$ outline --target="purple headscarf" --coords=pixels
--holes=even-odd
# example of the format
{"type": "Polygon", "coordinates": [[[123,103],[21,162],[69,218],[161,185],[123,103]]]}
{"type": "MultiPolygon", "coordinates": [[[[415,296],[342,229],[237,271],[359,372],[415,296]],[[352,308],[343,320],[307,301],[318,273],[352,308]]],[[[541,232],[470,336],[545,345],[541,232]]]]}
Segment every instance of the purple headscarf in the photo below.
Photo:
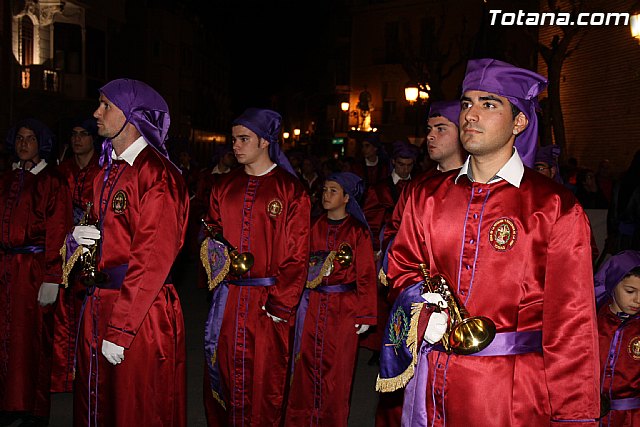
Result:
{"type": "MultiPolygon", "coordinates": [[[[170,124],[170,118],[168,105],[160,94],[144,82],[131,79],[115,79],[99,89],[101,93],[124,113],[126,120],[124,127],[128,123],[132,123],[146,141],[163,156],[169,159],[168,153],[165,144],[170,124]]],[[[101,167],[105,161],[111,164],[111,153],[113,149],[111,138],[105,138],[100,163],[101,167]]]]}
{"type": "Polygon", "coordinates": [[[297,178],[297,175],[286,156],[282,151],[279,144],[282,118],[280,114],[272,110],[256,108],[247,108],[240,116],[233,121],[232,126],[240,125],[245,127],[252,131],[260,138],[264,139],[269,142],[269,156],[271,160],[297,178]]]}
{"type": "Polygon", "coordinates": [[[546,164],[550,167],[554,167],[556,172],[553,179],[557,182],[562,183],[562,179],[560,173],[558,161],[561,151],[560,146],[553,144],[545,146],[538,147],[535,158],[535,163],[541,162],[546,164]]]}
{"type": "Polygon", "coordinates": [[[41,159],[46,159],[52,150],[54,145],[54,134],[44,123],[34,118],[28,118],[18,121],[15,126],[10,129],[7,135],[6,142],[7,146],[14,156],[15,154],[15,138],[20,128],[27,128],[31,130],[35,133],[38,143],[38,154],[41,159]]]}
{"type": "Polygon", "coordinates": [[[625,250],[609,258],[600,268],[594,276],[596,303],[599,308],[606,301],[608,297],[612,295],[614,290],[617,285],[629,272],[635,268],[640,267],[640,252],[632,250],[625,250]]]}
{"type": "Polygon", "coordinates": [[[364,192],[364,181],[356,174],[349,172],[337,172],[329,175],[324,181],[332,181],[337,182],[350,197],[346,207],[346,211],[353,216],[369,229],[369,226],[362,210],[358,203],[358,201],[362,196],[364,192]]]}
{"type": "Polygon", "coordinates": [[[536,112],[539,108],[537,96],[547,87],[547,80],[542,76],[532,71],[516,67],[507,63],[493,59],[475,59],[468,62],[466,73],[463,83],[463,94],[468,91],[475,90],[488,92],[505,97],[521,111],[527,118],[529,123],[526,129],[516,137],[515,146],[525,166],[533,167],[535,159],[538,135],[538,122],[536,112]]]}
{"type": "Polygon", "coordinates": [[[461,105],[459,100],[454,101],[436,101],[431,104],[430,109],[428,116],[430,118],[436,116],[442,116],[446,118],[453,123],[459,128],[459,120],[461,105]]]}
{"type": "Polygon", "coordinates": [[[399,158],[416,159],[420,153],[420,149],[416,146],[405,141],[398,140],[393,143],[393,158],[399,158]]]}

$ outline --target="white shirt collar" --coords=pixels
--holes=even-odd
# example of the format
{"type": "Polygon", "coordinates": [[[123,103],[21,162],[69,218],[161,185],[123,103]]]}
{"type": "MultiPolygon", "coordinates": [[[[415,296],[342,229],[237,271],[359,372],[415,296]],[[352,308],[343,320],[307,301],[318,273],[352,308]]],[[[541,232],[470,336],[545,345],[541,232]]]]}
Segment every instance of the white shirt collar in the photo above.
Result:
{"type": "Polygon", "coordinates": [[[277,165],[275,162],[273,165],[264,172],[260,174],[256,175],[257,176],[263,176],[267,174],[273,170],[277,165]]]}
{"type": "MultiPolygon", "coordinates": [[[[28,171],[34,175],[36,175],[40,172],[47,166],[47,162],[43,159],[41,159],[39,163],[34,166],[29,170],[28,171]]],[[[20,168],[20,162],[16,162],[12,164],[12,170],[15,170],[20,168]]]]}
{"type": "Polygon", "coordinates": [[[114,160],[123,160],[127,162],[131,166],[133,166],[134,161],[140,153],[148,144],[145,139],[141,136],[137,139],[118,156],[117,157],[115,153],[115,149],[111,154],[111,158],[114,160]]]}
{"type": "Polygon", "coordinates": [[[377,155],[375,161],[369,161],[369,160],[365,158],[365,162],[366,166],[373,167],[371,166],[376,166],[378,164],[379,158],[377,155]]]}
{"type": "Polygon", "coordinates": [[[398,183],[401,180],[408,180],[411,178],[410,175],[406,178],[404,179],[399,176],[394,169],[391,174],[391,175],[393,182],[394,185],[398,183]]]}
{"type": "MultiPolygon", "coordinates": [[[[501,181],[503,179],[515,187],[519,188],[524,172],[524,166],[515,146],[511,157],[488,183],[490,184],[501,181]]],[[[466,174],[470,181],[474,181],[470,167],[470,156],[468,156],[463,165],[455,180],[456,184],[461,176],[466,174]]]]}

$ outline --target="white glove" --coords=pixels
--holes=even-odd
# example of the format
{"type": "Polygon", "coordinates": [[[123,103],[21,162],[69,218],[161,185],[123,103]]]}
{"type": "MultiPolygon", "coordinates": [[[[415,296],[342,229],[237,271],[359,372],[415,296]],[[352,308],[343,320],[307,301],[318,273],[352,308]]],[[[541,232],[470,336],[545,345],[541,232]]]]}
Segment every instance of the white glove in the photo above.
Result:
{"type": "Polygon", "coordinates": [[[101,238],[99,230],[93,225],[84,226],[80,225],[74,227],[72,235],[74,239],[79,245],[88,246],[95,244],[97,239],[98,240],[101,238]]]}
{"type": "Polygon", "coordinates": [[[356,334],[359,335],[369,330],[370,326],[371,325],[365,325],[355,324],[355,328],[357,329],[356,334]]]}
{"type": "Polygon", "coordinates": [[[286,322],[285,320],[276,316],[271,314],[267,311],[266,310],[265,306],[260,307],[265,311],[268,317],[276,323],[285,322],[286,322]]]}
{"type": "Polygon", "coordinates": [[[441,308],[447,308],[447,303],[439,293],[432,293],[428,292],[421,295],[424,300],[428,303],[435,305],[436,305],[441,308]]]}
{"type": "Polygon", "coordinates": [[[113,365],[116,365],[120,363],[124,360],[124,349],[125,348],[106,340],[103,340],[102,345],[102,353],[107,360],[113,365]]]}
{"type": "Polygon", "coordinates": [[[431,344],[435,344],[436,342],[440,341],[447,330],[448,324],[448,315],[443,312],[432,312],[430,316],[429,320],[424,336],[424,340],[431,344]]]}
{"type": "Polygon", "coordinates": [[[59,289],[59,285],[55,283],[43,282],[39,288],[38,297],[38,301],[41,306],[44,306],[52,304],[56,301],[59,289]]]}

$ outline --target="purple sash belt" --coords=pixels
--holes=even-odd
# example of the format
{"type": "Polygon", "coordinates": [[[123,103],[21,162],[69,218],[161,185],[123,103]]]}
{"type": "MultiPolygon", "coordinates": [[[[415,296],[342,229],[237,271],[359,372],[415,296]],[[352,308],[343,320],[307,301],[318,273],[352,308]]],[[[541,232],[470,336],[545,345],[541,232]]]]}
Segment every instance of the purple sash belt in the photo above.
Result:
{"type": "Polygon", "coordinates": [[[26,246],[10,247],[3,247],[2,249],[6,252],[12,254],[22,254],[41,253],[45,250],[44,246],[38,245],[24,245],[26,246]]]}
{"type": "MultiPolygon", "coordinates": [[[[96,283],[96,287],[102,289],[119,290],[121,287],[128,269],[128,264],[122,264],[112,267],[105,268],[100,270],[107,275],[107,280],[105,283],[97,284],[96,283]]],[[[164,282],[164,284],[172,283],[171,275],[169,275],[164,282]]]]}
{"type": "Polygon", "coordinates": [[[334,285],[322,285],[312,289],[306,288],[303,292],[300,303],[298,307],[296,317],[294,341],[293,345],[294,353],[294,363],[291,363],[291,373],[292,375],[296,359],[300,352],[302,335],[304,324],[309,303],[310,293],[313,291],[326,294],[335,293],[341,293],[353,291],[356,289],[356,283],[352,282],[353,283],[334,285]]]}
{"type": "Polygon", "coordinates": [[[613,410],[629,410],[636,409],[640,408],[640,398],[637,397],[633,398],[615,399],[611,400],[611,404],[610,409],[613,410]]]}
{"type": "MultiPolygon", "coordinates": [[[[479,352],[469,355],[472,356],[495,356],[512,355],[536,352],[542,352],[542,332],[539,330],[535,331],[497,333],[494,339],[488,347],[479,352]]],[[[432,349],[438,351],[444,351],[443,347],[438,344],[432,349]]]]}
{"type": "Polygon", "coordinates": [[[253,286],[262,287],[275,285],[276,281],[275,277],[267,277],[263,278],[255,278],[237,279],[225,280],[226,284],[231,284],[239,286],[253,286]]]}

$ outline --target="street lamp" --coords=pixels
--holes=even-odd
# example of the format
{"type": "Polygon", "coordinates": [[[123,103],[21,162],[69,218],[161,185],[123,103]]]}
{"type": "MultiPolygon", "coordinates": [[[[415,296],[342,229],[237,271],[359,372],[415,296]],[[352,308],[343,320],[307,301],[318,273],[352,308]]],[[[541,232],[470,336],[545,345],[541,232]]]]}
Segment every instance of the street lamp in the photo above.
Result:
{"type": "Polygon", "coordinates": [[[640,43],[640,13],[635,13],[630,16],[630,25],[632,37],[636,38],[640,43]]]}
{"type": "Polygon", "coordinates": [[[285,140],[289,138],[290,137],[290,133],[288,132],[284,132],[283,135],[283,137],[285,140]]]}
{"type": "Polygon", "coordinates": [[[419,105],[415,105],[419,98],[422,103],[423,97],[421,95],[420,84],[408,83],[405,87],[405,98],[409,103],[415,110],[415,138],[418,139],[419,129],[419,105]]]}
{"type": "Polygon", "coordinates": [[[413,84],[409,83],[405,88],[405,97],[408,102],[412,105],[416,102],[419,97],[419,89],[418,85],[413,84]]]}
{"type": "Polygon", "coordinates": [[[349,102],[341,102],[340,106],[341,110],[343,113],[341,117],[341,123],[342,121],[341,127],[341,131],[345,132],[347,131],[348,121],[348,117],[350,105],[349,102]]]}

